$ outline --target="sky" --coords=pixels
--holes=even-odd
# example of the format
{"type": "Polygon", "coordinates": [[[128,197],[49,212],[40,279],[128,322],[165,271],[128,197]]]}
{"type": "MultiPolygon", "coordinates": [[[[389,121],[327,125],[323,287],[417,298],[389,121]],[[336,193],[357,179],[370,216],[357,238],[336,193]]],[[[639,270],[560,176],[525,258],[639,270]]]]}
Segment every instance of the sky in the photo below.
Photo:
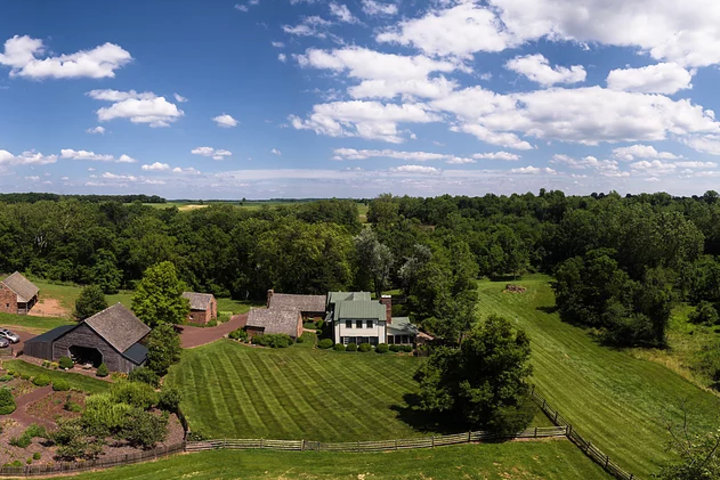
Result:
{"type": "Polygon", "coordinates": [[[40,191],[67,194],[156,194],[172,199],[370,197],[383,193],[420,196],[506,194],[557,188],[571,194],[617,191],[621,194],[664,191],[676,195],[693,195],[720,188],[720,119],[714,118],[720,95],[720,2],[713,0],[495,0],[480,1],[348,0],[162,0],[125,2],[5,0],[0,13],[0,192],[40,191]]]}

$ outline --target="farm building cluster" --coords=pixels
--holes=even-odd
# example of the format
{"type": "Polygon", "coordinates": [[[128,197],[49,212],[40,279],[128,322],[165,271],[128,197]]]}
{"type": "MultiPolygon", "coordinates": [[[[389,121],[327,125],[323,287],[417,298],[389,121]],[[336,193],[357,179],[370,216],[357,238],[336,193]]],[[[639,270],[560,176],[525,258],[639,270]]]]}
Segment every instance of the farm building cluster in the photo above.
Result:
{"type": "Polygon", "coordinates": [[[326,295],[301,295],[276,293],[269,289],[267,296],[267,309],[251,310],[245,328],[251,335],[271,333],[283,333],[297,339],[302,333],[303,321],[311,319],[323,319],[332,333],[332,338],[335,343],[347,344],[352,343],[377,345],[381,343],[396,344],[410,344],[415,343],[424,336],[407,317],[392,317],[392,297],[384,294],[380,300],[372,300],[369,292],[330,292],[326,295]]]}
{"type": "Polygon", "coordinates": [[[19,272],[15,272],[0,282],[0,312],[23,315],[28,313],[38,301],[39,289],[31,282],[19,272]]]}

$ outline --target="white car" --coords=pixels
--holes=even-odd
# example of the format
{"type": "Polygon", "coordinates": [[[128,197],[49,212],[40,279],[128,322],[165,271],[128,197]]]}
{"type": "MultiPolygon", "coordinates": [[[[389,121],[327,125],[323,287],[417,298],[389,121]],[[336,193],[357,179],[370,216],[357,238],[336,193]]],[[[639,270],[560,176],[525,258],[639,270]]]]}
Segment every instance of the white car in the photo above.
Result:
{"type": "Polygon", "coordinates": [[[18,343],[21,339],[19,335],[9,330],[4,328],[0,328],[0,338],[5,339],[10,342],[13,343],[18,343]]]}
{"type": "Polygon", "coordinates": [[[9,347],[10,343],[6,338],[0,337],[0,349],[9,347]]]}

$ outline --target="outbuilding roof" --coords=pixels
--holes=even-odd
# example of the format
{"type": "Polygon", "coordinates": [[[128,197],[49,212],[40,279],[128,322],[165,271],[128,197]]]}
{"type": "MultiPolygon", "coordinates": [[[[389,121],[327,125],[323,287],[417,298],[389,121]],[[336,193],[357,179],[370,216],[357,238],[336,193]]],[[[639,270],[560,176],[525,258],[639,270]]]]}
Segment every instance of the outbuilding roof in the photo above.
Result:
{"type": "Polygon", "coordinates": [[[300,319],[300,310],[286,310],[275,308],[269,309],[255,309],[250,311],[247,321],[246,326],[253,328],[264,328],[264,334],[278,334],[283,333],[294,337],[297,336],[298,326],[300,319]]]}
{"type": "Polygon", "coordinates": [[[130,360],[137,365],[141,365],[147,358],[148,351],[146,347],[139,343],[135,343],[122,354],[125,357],[130,360]]]}
{"type": "Polygon", "coordinates": [[[296,310],[300,312],[325,312],[326,295],[301,295],[291,294],[273,293],[269,300],[268,309],[289,310],[296,310]]]}
{"type": "Polygon", "coordinates": [[[16,271],[1,282],[16,294],[17,294],[17,301],[21,303],[27,303],[40,292],[37,286],[36,286],[20,273],[16,271]]]}
{"type": "Polygon", "coordinates": [[[371,301],[371,296],[370,292],[329,292],[328,295],[327,302],[328,306],[343,301],[371,301]]]}
{"type": "Polygon", "coordinates": [[[201,293],[191,292],[184,292],[182,295],[183,298],[187,298],[189,301],[191,310],[198,310],[205,311],[210,309],[211,303],[214,297],[212,294],[201,293]]]}
{"type": "Polygon", "coordinates": [[[405,317],[392,317],[392,323],[387,325],[387,333],[390,335],[417,335],[419,332],[417,326],[411,323],[409,318],[405,317]]]}
{"type": "Polygon", "coordinates": [[[41,343],[52,342],[69,331],[76,327],[76,325],[62,325],[51,330],[26,341],[25,344],[32,343],[41,343]]]}
{"type": "Polygon", "coordinates": [[[341,321],[347,319],[376,319],[380,321],[386,321],[386,307],[375,301],[367,301],[361,300],[359,301],[345,301],[337,302],[333,311],[335,321],[341,321]]]}
{"type": "Polygon", "coordinates": [[[125,352],[136,343],[143,339],[150,331],[151,329],[141,321],[127,308],[120,303],[118,303],[83,321],[120,352],[125,352]]]}

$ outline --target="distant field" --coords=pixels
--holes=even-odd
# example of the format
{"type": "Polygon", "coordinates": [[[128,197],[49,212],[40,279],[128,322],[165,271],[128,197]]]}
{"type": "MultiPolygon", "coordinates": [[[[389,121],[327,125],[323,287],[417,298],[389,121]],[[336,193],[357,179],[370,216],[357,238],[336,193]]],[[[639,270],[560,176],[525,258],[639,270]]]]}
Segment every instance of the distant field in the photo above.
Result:
{"type": "Polygon", "coordinates": [[[334,480],[404,480],[415,479],[454,480],[458,479],[479,480],[611,480],[610,476],[605,473],[567,440],[555,441],[494,443],[368,454],[347,454],[304,452],[277,452],[258,450],[237,451],[221,450],[176,456],[154,462],[89,473],[67,478],[81,480],[109,480],[119,478],[130,480],[172,480],[176,479],[213,480],[237,479],[250,480],[297,480],[301,479],[334,480]]]}
{"type": "Polygon", "coordinates": [[[663,427],[663,419],[670,415],[677,417],[679,405],[686,400],[690,409],[690,422],[705,431],[716,430],[720,416],[720,398],[699,388],[662,365],[633,357],[630,352],[604,347],[592,339],[586,331],[562,322],[557,313],[551,313],[555,301],[546,276],[533,276],[515,283],[529,288],[525,294],[502,293],[505,283],[480,282],[480,307],[482,314],[497,313],[516,323],[528,333],[531,340],[534,380],[541,394],[573,424],[578,432],[600,448],[623,467],[646,479],[671,455],[666,450],[668,436],[663,427]]]}

